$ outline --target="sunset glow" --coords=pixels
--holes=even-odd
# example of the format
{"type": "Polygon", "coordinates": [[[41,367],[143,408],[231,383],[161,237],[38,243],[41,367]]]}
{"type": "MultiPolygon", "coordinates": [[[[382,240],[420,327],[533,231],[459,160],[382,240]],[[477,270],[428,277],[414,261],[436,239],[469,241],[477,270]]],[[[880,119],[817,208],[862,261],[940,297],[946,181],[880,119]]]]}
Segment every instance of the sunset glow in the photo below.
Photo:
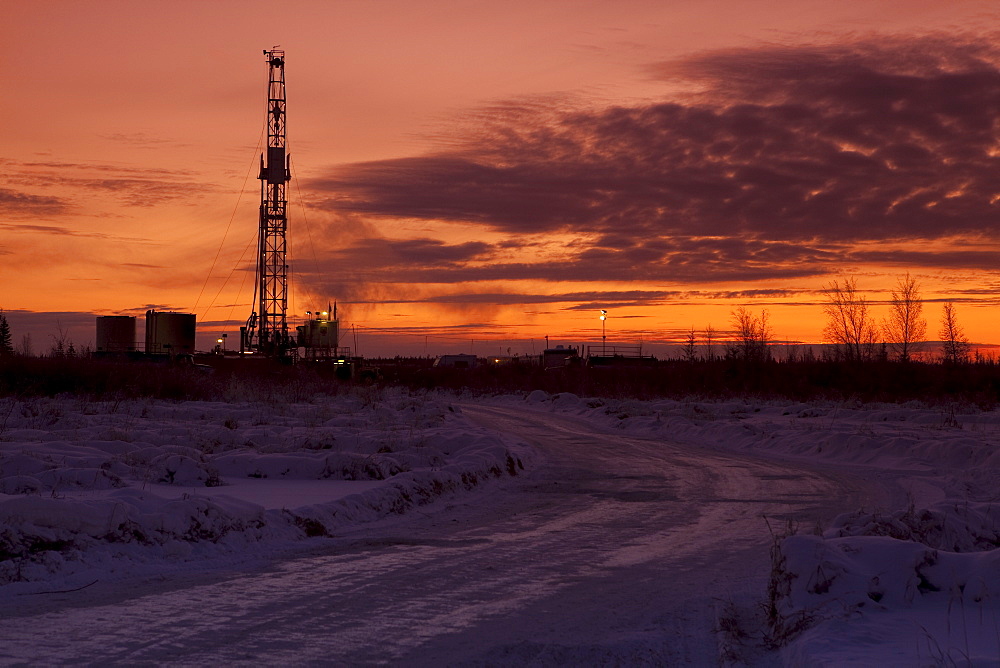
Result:
{"type": "Polygon", "coordinates": [[[8,115],[0,158],[0,300],[18,346],[26,334],[41,353],[61,327],[79,346],[93,342],[95,315],[141,314],[149,308],[197,313],[200,345],[208,349],[224,331],[232,342],[252,309],[265,68],[262,50],[280,44],[287,55],[292,320],[336,300],[344,330],[363,355],[537,352],[545,343],[599,344],[604,308],[608,341],[641,342],[654,354],[711,325],[725,337],[733,308],[767,309],[777,341],[823,343],[823,285],[853,275],[881,318],[897,278],[908,272],[920,282],[929,337],[936,340],[942,303],[952,301],[971,341],[995,344],[1000,277],[1000,50],[995,45],[1000,13],[993,1],[624,2],[33,2],[7,7],[3,31],[8,115]]]}

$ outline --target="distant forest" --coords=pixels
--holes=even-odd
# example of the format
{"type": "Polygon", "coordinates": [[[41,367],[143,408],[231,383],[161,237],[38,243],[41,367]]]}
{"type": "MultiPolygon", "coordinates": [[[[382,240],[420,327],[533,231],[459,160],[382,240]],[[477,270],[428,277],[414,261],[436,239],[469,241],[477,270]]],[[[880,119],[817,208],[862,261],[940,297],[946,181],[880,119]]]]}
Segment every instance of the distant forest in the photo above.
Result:
{"type": "Polygon", "coordinates": [[[596,368],[580,365],[545,370],[540,364],[485,365],[469,369],[433,368],[425,357],[374,361],[364,371],[347,380],[323,363],[303,363],[290,366],[259,359],[249,363],[231,358],[207,371],[190,365],[101,359],[7,356],[0,358],[0,397],[73,395],[97,400],[118,402],[143,398],[280,403],[310,401],[321,396],[360,391],[374,397],[383,387],[398,386],[417,393],[439,390],[473,394],[524,394],[539,389],[552,393],[569,392],[585,397],[708,400],[721,398],[744,397],[764,400],[890,402],[917,400],[928,403],[963,403],[990,410],[1000,403],[1000,365],[990,359],[956,364],[887,360],[749,360],[734,358],[659,361],[646,367],[596,368]]]}

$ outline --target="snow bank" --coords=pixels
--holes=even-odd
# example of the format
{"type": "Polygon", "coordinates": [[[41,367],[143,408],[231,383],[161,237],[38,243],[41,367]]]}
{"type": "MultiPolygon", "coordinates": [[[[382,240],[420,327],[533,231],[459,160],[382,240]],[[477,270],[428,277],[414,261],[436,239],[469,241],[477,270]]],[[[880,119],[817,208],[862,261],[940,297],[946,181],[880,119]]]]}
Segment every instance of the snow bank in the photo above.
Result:
{"type": "Polygon", "coordinates": [[[867,660],[916,665],[995,665],[1000,653],[1000,549],[1000,508],[991,503],[957,503],[950,500],[922,510],[911,508],[888,514],[861,511],[838,517],[822,536],[793,534],[775,545],[770,594],[772,625],[776,640],[787,643],[783,656],[791,663],[834,663],[857,660],[859,653],[867,660]],[[884,629],[879,635],[871,635],[871,629],[884,629]]]}
{"type": "Polygon", "coordinates": [[[880,536],[837,538],[797,535],[786,538],[777,549],[772,592],[773,633],[776,641],[791,641],[782,654],[791,665],[827,665],[858,660],[889,665],[994,665],[1000,653],[1000,551],[960,553],[934,549],[916,541],[880,536]]]}
{"type": "Polygon", "coordinates": [[[172,558],[246,549],[257,543],[330,535],[347,526],[407,510],[449,493],[473,488],[485,480],[519,474],[529,457],[526,447],[475,426],[444,399],[367,390],[364,396],[349,395],[293,405],[252,403],[136,401],[128,402],[89,402],[79,398],[37,399],[13,402],[0,431],[0,584],[51,578],[101,561],[172,558]],[[268,499],[269,490],[281,491],[281,504],[268,499]],[[298,482],[307,494],[288,494],[298,482]]]}

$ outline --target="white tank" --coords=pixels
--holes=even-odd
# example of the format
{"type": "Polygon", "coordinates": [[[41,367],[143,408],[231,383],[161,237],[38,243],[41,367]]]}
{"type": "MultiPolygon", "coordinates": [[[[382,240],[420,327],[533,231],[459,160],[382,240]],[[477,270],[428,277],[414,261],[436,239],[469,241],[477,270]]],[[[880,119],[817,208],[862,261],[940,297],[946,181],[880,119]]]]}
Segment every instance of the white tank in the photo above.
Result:
{"type": "Polygon", "coordinates": [[[194,354],[195,348],[196,315],[187,313],[159,312],[151,310],[146,312],[146,352],[150,354],[194,354]]]}
{"type": "Polygon", "coordinates": [[[97,316],[96,321],[96,351],[102,353],[123,353],[136,351],[136,316],[97,316]]]}

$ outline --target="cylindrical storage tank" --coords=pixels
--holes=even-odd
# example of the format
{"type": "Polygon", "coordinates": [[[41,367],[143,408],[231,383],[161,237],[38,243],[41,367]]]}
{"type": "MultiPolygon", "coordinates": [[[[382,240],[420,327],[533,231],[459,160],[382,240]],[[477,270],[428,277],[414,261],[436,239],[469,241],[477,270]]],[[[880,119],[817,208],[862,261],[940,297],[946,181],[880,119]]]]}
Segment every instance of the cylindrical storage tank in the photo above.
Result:
{"type": "Polygon", "coordinates": [[[195,350],[196,314],[166,312],[146,311],[146,352],[152,354],[193,354],[195,350]]]}
{"type": "Polygon", "coordinates": [[[100,353],[124,353],[136,351],[136,318],[132,316],[97,316],[96,321],[96,351],[100,353]]]}

